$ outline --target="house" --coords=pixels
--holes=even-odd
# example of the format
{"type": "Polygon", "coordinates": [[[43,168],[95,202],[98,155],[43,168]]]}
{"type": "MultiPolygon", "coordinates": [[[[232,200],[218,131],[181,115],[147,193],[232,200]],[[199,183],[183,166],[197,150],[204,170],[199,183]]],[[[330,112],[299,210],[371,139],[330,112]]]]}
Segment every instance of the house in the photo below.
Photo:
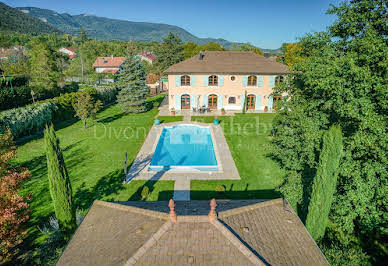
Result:
{"type": "Polygon", "coordinates": [[[110,56],[106,57],[98,57],[95,61],[93,65],[94,68],[97,73],[105,73],[116,74],[120,69],[120,67],[124,61],[125,61],[126,57],[117,57],[110,56]]]}
{"type": "Polygon", "coordinates": [[[63,47],[59,49],[59,52],[63,53],[68,55],[69,59],[73,59],[76,53],[76,49],[73,47],[63,47]]]}
{"type": "Polygon", "coordinates": [[[16,45],[9,48],[0,48],[0,59],[17,59],[17,58],[25,56],[25,54],[26,50],[24,46],[16,45]]]}
{"type": "Polygon", "coordinates": [[[273,107],[274,103],[282,97],[281,95],[273,96],[273,88],[276,82],[282,80],[283,76],[288,73],[288,67],[284,65],[252,52],[238,51],[205,51],[193,57],[171,66],[165,72],[168,77],[169,99],[169,108],[177,110],[204,107],[212,109],[222,109],[236,111],[242,111],[245,99],[245,91],[247,95],[246,104],[246,109],[254,111],[261,111],[267,107],[270,111],[273,107]]]}
{"type": "Polygon", "coordinates": [[[209,206],[209,201],[180,201],[176,202],[156,201],[152,202],[134,201],[117,203],[105,202],[96,200],[57,262],[57,266],[68,265],[186,265],[190,264],[195,265],[329,265],[326,259],[300,220],[286,200],[280,199],[273,200],[235,200],[211,201],[209,206]]]}
{"type": "Polygon", "coordinates": [[[136,54],[136,58],[140,58],[138,59],[146,61],[150,64],[153,64],[154,60],[155,62],[157,58],[156,57],[153,53],[149,52],[141,52],[136,54]]]}

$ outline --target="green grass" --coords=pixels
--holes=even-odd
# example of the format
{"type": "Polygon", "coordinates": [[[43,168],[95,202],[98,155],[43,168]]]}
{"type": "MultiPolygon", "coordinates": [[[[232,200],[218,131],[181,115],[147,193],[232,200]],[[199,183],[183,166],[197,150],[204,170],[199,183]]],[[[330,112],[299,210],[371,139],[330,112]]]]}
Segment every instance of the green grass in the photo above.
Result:
{"type": "MultiPolygon", "coordinates": [[[[174,182],[170,181],[157,182],[153,181],[134,181],[127,185],[123,185],[124,175],[123,169],[126,151],[128,155],[128,166],[134,160],[148,133],[159,110],[153,109],[143,114],[124,114],[115,104],[98,113],[96,121],[88,121],[88,128],[83,130],[81,121],[69,122],[55,126],[71,181],[75,203],[78,209],[87,210],[95,199],[111,201],[117,201],[140,200],[139,193],[145,184],[150,188],[150,194],[146,200],[167,200],[172,197],[173,186],[174,182]]],[[[42,243],[46,237],[36,228],[48,223],[49,218],[53,213],[53,207],[48,189],[47,169],[43,137],[40,135],[26,141],[18,146],[16,163],[26,167],[31,171],[32,177],[24,183],[23,194],[32,193],[33,197],[30,206],[32,211],[28,226],[29,230],[25,244],[29,246],[42,243]]]]}
{"type": "MultiPolygon", "coordinates": [[[[225,136],[241,178],[239,181],[191,181],[191,200],[216,198],[235,199],[277,198],[281,195],[274,190],[283,180],[285,173],[269,156],[268,151],[268,147],[270,144],[270,135],[274,114],[239,114],[233,117],[225,116],[219,117],[225,136]],[[217,185],[223,185],[227,188],[225,193],[216,193],[215,189],[217,185]]],[[[215,117],[192,117],[192,121],[197,121],[211,123],[215,117]]]]}
{"type": "Polygon", "coordinates": [[[158,116],[157,118],[159,119],[161,123],[168,123],[172,122],[183,121],[183,116],[158,116]]]}

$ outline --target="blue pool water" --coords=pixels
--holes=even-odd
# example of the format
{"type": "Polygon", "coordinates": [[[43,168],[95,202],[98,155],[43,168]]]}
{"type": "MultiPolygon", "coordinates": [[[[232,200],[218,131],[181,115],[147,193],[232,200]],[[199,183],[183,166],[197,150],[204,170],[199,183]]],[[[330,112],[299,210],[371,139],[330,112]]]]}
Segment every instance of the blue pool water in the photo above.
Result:
{"type": "Polygon", "coordinates": [[[182,170],[186,170],[190,169],[195,170],[210,171],[214,171],[218,170],[217,163],[209,127],[202,127],[194,125],[178,125],[171,127],[165,127],[162,132],[150,164],[149,170],[156,171],[173,169],[182,170]]]}

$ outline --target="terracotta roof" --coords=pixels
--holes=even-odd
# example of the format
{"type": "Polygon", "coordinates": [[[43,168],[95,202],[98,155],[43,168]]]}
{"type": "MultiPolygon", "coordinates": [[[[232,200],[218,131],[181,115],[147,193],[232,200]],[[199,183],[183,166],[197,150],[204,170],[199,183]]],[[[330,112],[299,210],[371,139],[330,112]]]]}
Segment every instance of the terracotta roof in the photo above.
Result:
{"type": "Polygon", "coordinates": [[[180,265],[188,264],[237,265],[328,265],[327,261],[307,232],[300,220],[288,205],[284,208],[282,199],[268,201],[256,200],[245,200],[217,201],[218,220],[210,220],[207,215],[210,209],[208,201],[177,202],[175,208],[177,215],[177,223],[171,221],[168,215],[169,210],[167,201],[149,202],[135,202],[113,203],[95,201],[91,208],[57,263],[57,265],[180,265]]]}
{"type": "Polygon", "coordinates": [[[153,61],[155,61],[157,59],[152,53],[148,52],[141,52],[136,55],[141,55],[148,58],[153,61]]]}
{"type": "Polygon", "coordinates": [[[200,61],[200,54],[178,63],[171,66],[164,72],[165,74],[186,73],[217,73],[240,74],[281,74],[288,73],[288,67],[285,65],[274,61],[252,52],[238,51],[207,51],[203,52],[203,59],[200,61]]]}
{"type": "Polygon", "coordinates": [[[94,68],[99,67],[109,67],[120,68],[121,64],[125,61],[126,57],[111,57],[107,56],[109,57],[98,57],[95,61],[93,65],[94,68]]]}
{"type": "Polygon", "coordinates": [[[76,53],[76,49],[73,47],[64,47],[64,49],[66,49],[74,53],[76,53]]]}

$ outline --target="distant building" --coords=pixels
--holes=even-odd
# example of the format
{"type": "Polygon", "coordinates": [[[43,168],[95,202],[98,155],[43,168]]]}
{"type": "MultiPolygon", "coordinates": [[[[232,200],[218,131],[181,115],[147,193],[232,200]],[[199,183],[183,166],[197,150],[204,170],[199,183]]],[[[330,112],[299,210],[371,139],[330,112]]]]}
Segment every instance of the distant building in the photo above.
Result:
{"type": "Polygon", "coordinates": [[[125,61],[126,57],[115,57],[112,56],[108,57],[98,57],[94,63],[93,66],[94,67],[96,72],[99,73],[104,73],[117,74],[117,73],[120,69],[120,67],[124,61],[125,61]]]}
{"type": "Polygon", "coordinates": [[[25,47],[24,46],[16,45],[9,48],[0,48],[0,59],[14,59],[24,55],[25,51],[25,47]]]}
{"type": "Polygon", "coordinates": [[[140,59],[141,60],[147,61],[149,64],[153,64],[154,60],[155,62],[157,58],[156,57],[153,53],[149,52],[139,52],[141,53],[137,53],[136,57],[140,59]]]}
{"type": "Polygon", "coordinates": [[[59,49],[59,52],[66,54],[67,54],[70,59],[73,59],[76,53],[76,49],[72,47],[63,47],[59,49]]]}

